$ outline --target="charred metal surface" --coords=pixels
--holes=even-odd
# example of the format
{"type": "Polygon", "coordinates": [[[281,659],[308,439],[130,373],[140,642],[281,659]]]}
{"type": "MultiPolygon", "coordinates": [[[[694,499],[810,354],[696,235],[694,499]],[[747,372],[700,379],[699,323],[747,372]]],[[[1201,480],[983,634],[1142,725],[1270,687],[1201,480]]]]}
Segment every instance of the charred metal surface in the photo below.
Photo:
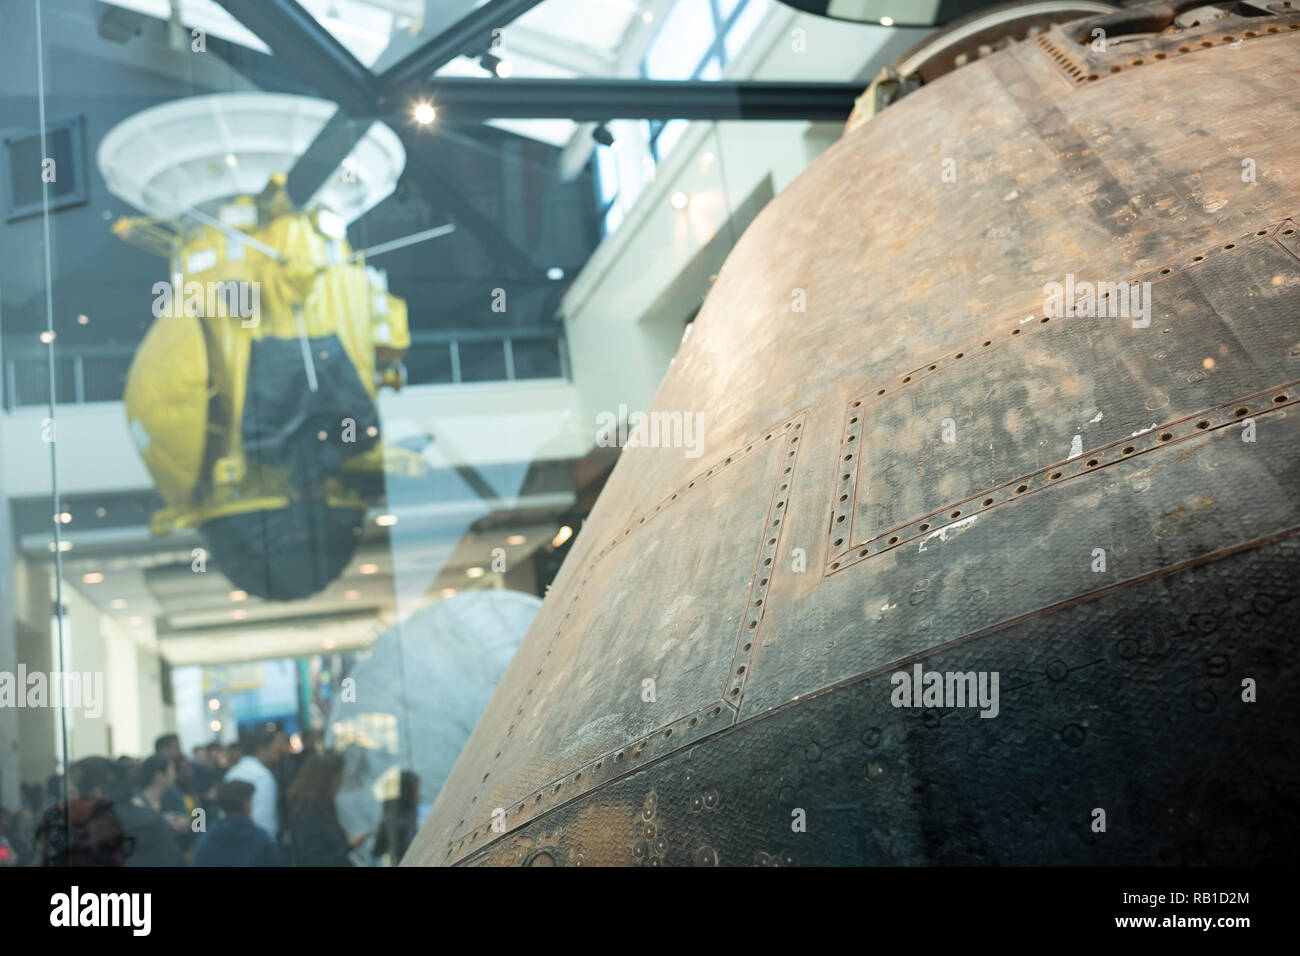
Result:
{"type": "Polygon", "coordinates": [[[761,212],[732,252],[652,408],[703,417],[703,450],[628,447],[404,863],[568,865],[911,863],[1278,863],[1295,856],[1296,639],[1300,631],[1300,244],[1300,32],[1284,17],[1252,19],[1254,35],[1075,83],[1041,44],[1021,42],[921,88],[846,136],[761,212]],[[891,674],[924,669],[1001,675],[997,717],[966,707],[893,707],[891,674]],[[1047,286],[1068,281],[1149,284],[1147,315],[1048,314],[1047,286]],[[1258,685],[1257,703],[1242,701],[1245,679],[1258,685]]]}

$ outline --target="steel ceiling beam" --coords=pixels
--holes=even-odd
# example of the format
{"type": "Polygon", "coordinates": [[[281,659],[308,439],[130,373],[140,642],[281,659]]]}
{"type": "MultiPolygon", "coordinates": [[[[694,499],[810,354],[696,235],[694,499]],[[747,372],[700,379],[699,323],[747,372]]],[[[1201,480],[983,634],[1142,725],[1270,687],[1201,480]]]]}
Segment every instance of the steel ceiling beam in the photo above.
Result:
{"type": "Polygon", "coordinates": [[[377,81],[383,96],[390,101],[418,93],[422,85],[428,82],[436,70],[462,54],[487,52],[492,39],[492,31],[506,26],[539,4],[542,0],[488,0],[416,50],[409,54],[379,75],[377,81]]]}
{"type": "Polygon", "coordinates": [[[276,58],[325,97],[334,100],[348,115],[367,116],[374,113],[379,91],[372,73],[308,12],[293,0],[218,0],[221,6],[268,45],[276,58]]]}
{"type": "MultiPolygon", "coordinates": [[[[438,109],[438,123],[480,122],[489,119],[565,118],[577,121],[603,122],[612,119],[763,120],[788,120],[845,121],[863,88],[861,83],[775,82],[758,81],[678,81],[615,79],[509,79],[448,77],[427,84],[426,98],[438,109]]],[[[411,103],[391,103],[385,117],[395,122],[410,122],[411,103]]]]}

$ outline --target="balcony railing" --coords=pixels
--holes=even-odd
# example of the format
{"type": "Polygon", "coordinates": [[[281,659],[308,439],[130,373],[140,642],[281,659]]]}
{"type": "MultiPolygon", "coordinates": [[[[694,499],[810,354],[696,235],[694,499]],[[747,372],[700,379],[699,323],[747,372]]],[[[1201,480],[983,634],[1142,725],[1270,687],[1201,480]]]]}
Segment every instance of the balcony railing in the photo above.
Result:
{"type": "MultiPolygon", "coordinates": [[[[561,329],[518,329],[507,333],[497,330],[478,332],[415,332],[404,359],[408,385],[456,384],[570,377],[565,339],[561,329]]],[[[55,346],[55,398],[58,405],[122,401],[126,379],[135,350],[133,346],[88,346],[72,349],[55,346]]],[[[44,347],[4,348],[2,395],[5,409],[48,405],[50,396],[48,355],[44,347]]]]}

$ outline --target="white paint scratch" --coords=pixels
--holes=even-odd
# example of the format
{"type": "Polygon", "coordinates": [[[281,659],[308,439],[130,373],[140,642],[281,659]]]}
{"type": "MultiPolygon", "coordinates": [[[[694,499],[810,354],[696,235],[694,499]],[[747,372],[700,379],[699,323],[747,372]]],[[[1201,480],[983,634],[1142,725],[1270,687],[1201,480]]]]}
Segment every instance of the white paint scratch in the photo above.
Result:
{"type": "Polygon", "coordinates": [[[926,542],[937,538],[943,542],[947,542],[949,534],[955,535],[973,524],[979,516],[974,515],[948,525],[933,532],[919,544],[919,552],[926,552],[926,542]]]}
{"type": "Polygon", "coordinates": [[[1089,424],[1097,423],[1101,421],[1103,417],[1103,412],[1099,411],[1096,416],[1089,420],[1089,424]]]}
{"type": "Polygon", "coordinates": [[[1019,324],[1025,324],[1033,320],[1036,317],[1032,314],[1022,319],[1019,324]]]}
{"type": "Polygon", "coordinates": [[[1075,434],[1072,438],[1069,454],[1067,460],[1078,457],[1083,453],[1082,438],[1081,434],[1075,434]]]}
{"type": "Polygon", "coordinates": [[[1138,430],[1132,433],[1130,437],[1136,437],[1140,435],[1150,431],[1157,427],[1157,423],[1153,423],[1147,427],[1138,430]]]}

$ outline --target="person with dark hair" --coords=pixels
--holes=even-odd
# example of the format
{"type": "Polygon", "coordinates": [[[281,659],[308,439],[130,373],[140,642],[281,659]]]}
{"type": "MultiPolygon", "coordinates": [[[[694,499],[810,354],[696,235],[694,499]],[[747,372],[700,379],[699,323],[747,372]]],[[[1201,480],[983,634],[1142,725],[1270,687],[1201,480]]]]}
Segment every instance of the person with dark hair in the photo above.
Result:
{"type": "Polygon", "coordinates": [[[122,755],[118,759],[114,767],[113,793],[109,797],[116,802],[125,802],[135,793],[135,782],[139,775],[141,764],[141,760],[132,756],[122,755]]]}
{"type": "Polygon", "coordinates": [[[245,739],[243,758],[226,772],[225,781],[242,780],[253,785],[254,789],[251,817],[254,824],[264,830],[275,839],[279,837],[278,785],[272,769],[279,757],[279,748],[276,729],[269,728],[257,731],[245,739]]]}
{"type": "Polygon", "coordinates": [[[48,809],[36,832],[35,841],[40,850],[42,866],[119,867],[125,865],[134,847],[134,838],[126,835],[111,803],[98,796],[71,797],[66,815],[61,805],[48,809]]]}
{"type": "Polygon", "coordinates": [[[195,850],[193,865],[197,867],[281,866],[281,857],[273,839],[250,819],[254,787],[244,780],[222,782],[218,789],[218,800],[224,815],[212,822],[207,832],[200,837],[195,850]]]}
{"type": "Polygon", "coordinates": [[[231,743],[222,748],[221,751],[223,774],[238,763],[243,758],[243,751],[241,745],[237,743],[231,743]]]}
{"type": "MultiPolygon", "coordinates": [[[[162,808],[164,813],[170,813],[190,815],[198,804],[193,793],[193,772],[188,760],[184,757],[178,735],[173,732],[159,736],[155,741],[154,754],[172,760],[176,771],[176,781],[162,796],[162,808]]],[[[189,849],[193,839],[182,837],[182,849],[189,849]]]]}
{"type": "Polygon", "coordinates": [[[81,797],[94,797],[112,800],[119,795],[121,775],[114,762],[105,757],[93,756],[76,761],[68,768],[68,795],[70,799],[81,797]]]}
{"type": "Polygon", "coordinates": [[[194,789],[200,802],[206,803],[214,799],[219,773],[215,752],[217,748],[217,744],[197,746],[194,751],[194,758],[191,762],[194,774],[194,789]]]}
{"type": "Polygon", "coordinates": [[[335,797],[342,783],[343,758],[334,751],[310,755],[303,763],[287,796],[291,822],[290,841],[293,864],[302,867],[351,866],[350,851],[363,844],[370,833],[359,834],[349,839],[338,818],[335,797]]]}
{"type": "Polygon", "coordinates": [[[178,835],[189,830],[189,819],[185,815],[163,811],[163,794],[175,784],[175,763],[171,758],[155,754],[143,761],[140,770],[140,789],[119,811],[123,829],[135,841],[134,850],[125,862],[127,867],[158,866],[181,866],[184,862],[178,835]]]}
{"type": "Polygon", "coordinates": [[[35,853],[31,843],[32,823],[30,811],[21,806],[15,814],[0,806],[0,866],[33,866],[35,853]]]}
{"type": "Polygon", "coordinates": [[[13,817],[9,810],[0,805],[0,867],[9,867],[26,865],[27,847],[15,830],[13,817]]]}
{"type": "Polygon", "coordinates": [[[379,858],[386,854],[390,856],[392,865],[396,865],[402,858],[413,839],[417,828],[417,813],[420,800],[420,777],[412,771],[401,771],[398,797],[384,802],[380,827],[372,852],[372,857],[379,858]]]}

